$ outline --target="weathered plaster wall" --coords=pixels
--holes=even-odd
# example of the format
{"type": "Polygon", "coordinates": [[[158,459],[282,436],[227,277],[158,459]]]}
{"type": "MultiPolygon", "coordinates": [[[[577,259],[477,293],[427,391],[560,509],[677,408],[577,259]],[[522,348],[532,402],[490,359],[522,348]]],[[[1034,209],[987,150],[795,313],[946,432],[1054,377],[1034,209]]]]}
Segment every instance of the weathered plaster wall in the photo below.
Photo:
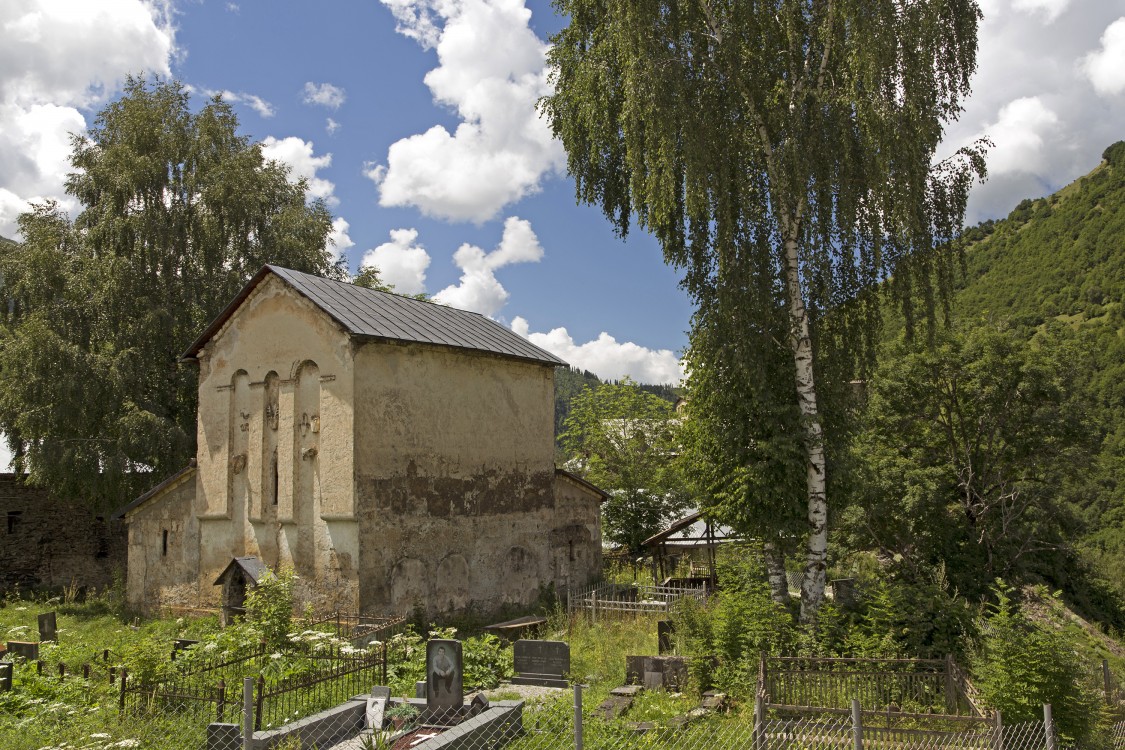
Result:
{"type": "Polygon", "coordinates": [[[219,591],[210,584],[234,556],[255,555],[272,567],[291,565],[298,574],[298,597],[318,607],[356,608],[358,539],[354,510],[353,455],[353,382],[350,337],[323,312],[276,277],[266,277],[200,354],[198,449],[199,478],[195,509],[200,522],[201,546],[199,577],[200,601],[217,604],[219,591]]]}
{"type": "Polygon", "coordinates": [[[126,559],[126,531],[122,522],[109,520],[108,514],[100,515],[76,503],[59,500],[43,489],[25,485],[17,475],[3,472],[0,476],[0,592],[17,585],[24,588],[77,586],[91,588],[104,588],[112,584],[115,571],[123,573],[126,559]]]}
{"type": "MultiPolygon", "coordinates": [[[[556,580],[556,559],[550,548],[553,533],[573,522],[560,518],[556,507],[553,428],[553,369],[477,353],[410,344],[373,342],[362,345],[356,353],[356,459],[360,532],[360,603],[365,611],[403,613],[420,606],[432,613],[475,607],[487,610],[506,603],[529,602],[542,584],[556,580]]],[[[565,533],[555,539],[566,547],[565,533]]]]}
{"type": "Polygon", "coordinates": [[[198,582],[200,542],[199,523],[192,510],[196,492],[197,473],[189,470],[155,497],[125,515],[129,530],[128,557],[127,600],[131,606],[141,611],[153,612],[163,607],[183,607],[192,608],[201,606],[198,582]]]}
{"type": "Polygon", "coordinates": [[[557,588],[561,590],[573,585],[584,585],[599,576],[602,570],[601,511],[602,496],[580,483],[572,480],[564,474],[557,474],[555,485],[556,512],[560,522],[550,533],[549,544],[553,560],[554,578],[557,588]]]}

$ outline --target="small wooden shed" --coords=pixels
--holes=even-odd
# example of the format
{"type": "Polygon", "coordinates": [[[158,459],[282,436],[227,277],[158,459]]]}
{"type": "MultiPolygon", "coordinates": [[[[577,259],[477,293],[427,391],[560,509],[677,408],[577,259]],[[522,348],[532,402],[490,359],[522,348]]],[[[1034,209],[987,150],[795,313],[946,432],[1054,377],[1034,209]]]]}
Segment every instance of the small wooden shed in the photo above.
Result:
{"type": "Polygon", "coordinates": [[[230,563],[217,578],[213,585],[222,585],[221,603],[221,626],[225,627],[232,622],[234,617],[245,613],[245,601],[248,588],[257,587],[260,582],[274,575],[269,567],[255,556],[234,557],[230,563]]]}
{"type": "Polygon", "coordinates": [[[700,511],[696,511],[670,524],[663,530],[645,540],[642,546],[652,559],[652,569],[654,585],[667,585],[676,583],[695,584],[705,583],[713,588],[716,584],[715,553],[717,546],[737,539],[731,529],[715,523],[700,511]],[[668,577],[675,571],[676,561],[685,557],[691,561],[688,578],[675,579],[668,577]],[[697,564],[700,569],[698,575],[694,575],[697,564]]]}

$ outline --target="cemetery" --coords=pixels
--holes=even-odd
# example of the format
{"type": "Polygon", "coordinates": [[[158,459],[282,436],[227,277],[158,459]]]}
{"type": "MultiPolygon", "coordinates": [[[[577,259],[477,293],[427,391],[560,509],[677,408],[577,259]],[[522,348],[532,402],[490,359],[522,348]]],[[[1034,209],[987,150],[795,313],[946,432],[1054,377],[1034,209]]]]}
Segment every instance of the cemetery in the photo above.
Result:
{"type": "MultiPolygon", "coordinates": [[[[285,599],[291,579],[283,573],[250,592],[245,611],[224,629],[216,618],[127,620],[62,603],[9,598],[0,609],[0,749],[34,750],[80,739],[84,748],[147,747],[191,750],[253,748],[364,750],[368,748],[575,748],[576,732],[585,747],[618,748],[644,746],[796,748],[794,737],[839,737],[822,747],[849,747],[859,730],[870,747],[987,747],[1000,735],[1012,739],[1011,748],[1048,748],[1041,744],[1018,745],[1015,732],[1045,731],[1046,723],[1007,725],[983,703],[967,668],[951,655],[941,659],[815,657],[766,647],[744,660],[732,660],[715,640],[713,654],[701,656],[696,638],[701,608],[722,608],[722,591],[708,600],[687,592],[656,614],[608,609],[575,612],[562,606],[501,623],[464,630],[411,623],[402,617],[372,617],[343,612],[296,616],[285,599]]],[[[1107,704],[1119,695],[1108,661],[1104,685],[1107,704]]],[[[758,613],[755,625],[768,642],[771,616],[758,613]]],[[[573,600],[589,594],[585,588],[567,592],[573,600]]],[[[736,634],[749,647],[753,633],[736,634]]]]}

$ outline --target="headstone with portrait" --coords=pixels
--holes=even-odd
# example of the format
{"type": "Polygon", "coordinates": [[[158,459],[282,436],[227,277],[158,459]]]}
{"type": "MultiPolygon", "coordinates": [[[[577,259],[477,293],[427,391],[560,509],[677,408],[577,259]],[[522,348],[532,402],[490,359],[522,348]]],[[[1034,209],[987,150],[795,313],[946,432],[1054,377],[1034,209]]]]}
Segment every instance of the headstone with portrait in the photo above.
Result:
{"type": "Polygon", "coordinates": [[[427,644],[426,674],[427,684],[426,697],[428,713],[431,719],[451,718],[460,711],[464,703],[462,645],[460,641],[448,639],[431,639],[427,644]]]}

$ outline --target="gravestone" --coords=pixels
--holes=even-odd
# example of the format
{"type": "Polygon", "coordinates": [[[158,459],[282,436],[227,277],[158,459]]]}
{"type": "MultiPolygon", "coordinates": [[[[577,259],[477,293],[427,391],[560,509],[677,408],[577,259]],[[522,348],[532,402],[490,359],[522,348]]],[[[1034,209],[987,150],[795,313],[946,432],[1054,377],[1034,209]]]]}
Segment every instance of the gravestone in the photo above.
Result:
{"type": "Polygon", "coordinates": [[[56,612],[52,611],[38,615],[39,642],[57,642],[57,625],[56,612]]]}
{"type": "Polygon", "coordinates": [[[207,726],[205,750],[237,750],[243,746],[242,729],[238,724],[230,723],[212,723],[207,726]]]}
{"type": "Polygon", "coordinates": [[[685,657],[679,656],[626,656],[626,682],[635,685],[642,685],[649,689],[662,689],[680,691],[686,687],[688,678],[687,661],[685,657]]]}
{"type": "Polygon", "coordinates": [[[386,704],[390,697],[390,691],[389,687],[381,686],[374,686],[367,700],[366,715],[366,726],[371,729],[378,731],[383,727],[384,715],[386,704]]]}
{"type": "Polygon", "coordinates": [[[9,662],[0,662],[0,692],[7,692],[12,690],[14,665],[9,662]]]}
{"type": "Polygon", "coordinates": [[[415,688],[415,697],[419,699],[425,699],[427,695],[427,681],[417,681],[415,688]]]}
{"type": "Polygon", "coordinates": [[[460,641],[448,639],[431,639],[427,644],[427,681],[426,690],[427,712],[432,720],[452,716],[460,711],[464,703],[462,645],[460,641]]]}
{"type": "Polygon", "coordinates": [[[673,638],[675,630],[673,622],[668,620],[662,620],[657,622],[658,639],[658,654],[662,655],[671,654],[674,650],[673,638]]]}
{"type": "Polygon", "coordinates": [[[9,654],[20,657],[29,661],[33,661],[39,659],[39,644],[36,642],[7,641],[7,649],[9,654]]]}
{"type": "Polygon", "coordinates": [[[568,643],[557,641],[519,640],[514,645],[514,669],[519,674],[511,680],[513,684],[566,688],[569,684],[564,676],[570,672],[570,651],[568,643]]]}

